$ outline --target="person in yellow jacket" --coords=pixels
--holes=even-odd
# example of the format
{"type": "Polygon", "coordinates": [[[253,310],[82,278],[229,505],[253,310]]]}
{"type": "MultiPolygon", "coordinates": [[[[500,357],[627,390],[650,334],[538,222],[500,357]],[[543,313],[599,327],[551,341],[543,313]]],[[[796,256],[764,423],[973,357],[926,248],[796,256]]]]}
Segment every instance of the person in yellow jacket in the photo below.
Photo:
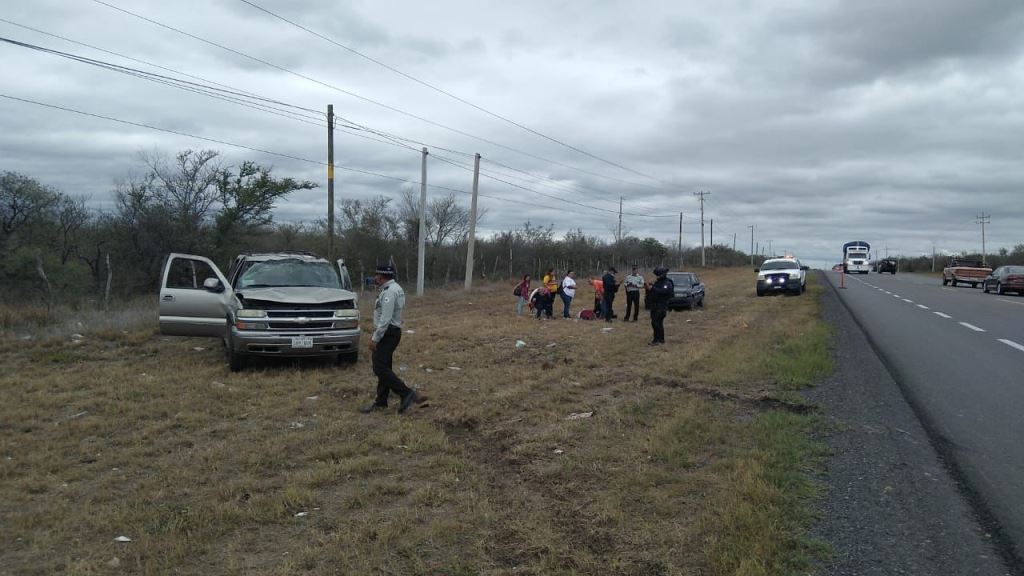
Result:
{"type": "Polygon", "coordinates": [[[551,267],[545,274],[542,279],[542,283],[547,287],[549,292],[553,295],[558,292],[559,282],[557,277],[555,274],[555,270],[551,267]]]}

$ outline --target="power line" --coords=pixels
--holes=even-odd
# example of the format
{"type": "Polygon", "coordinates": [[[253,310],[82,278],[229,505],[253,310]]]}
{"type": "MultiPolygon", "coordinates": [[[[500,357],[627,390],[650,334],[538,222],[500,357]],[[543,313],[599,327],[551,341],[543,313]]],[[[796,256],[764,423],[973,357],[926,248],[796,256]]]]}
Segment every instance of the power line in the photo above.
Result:
{"type": "MultiPolygon", "coordinates": [[[[0,97],[15,101],[31,104],[113,122],[196,139],[265,154],[327,167],[327,163],[302,157],[273,151],[219,139],[201,136],[180,131],[79,110],[63,106],[41,102],[0,93],[0,97]]],[[[357,168],[335,164],[335,168],[342,170],[381,178],[411,184],[419,184],[421,182],[357,168]]],[[[428,184],[428,187],[468,195],[473,193],[464,190],[440,185],[428,184]]],[[[544,205],[530,204],[534,207],[584,215],[592,214],[544,205]]],[[[492,195],[478,194],[482,197],[522,205],[521,201],[492,195]]]]}
{"type": "Polygon", "coordinates": [[[236,55],[339,92],[368,103],[403,115],[451,132],[538,160],[599,177],[635,186],[658,189],[658,187],[625,180],[585,170],[581,168],[546,158],[440,123],[384,103],[292,70],[177,28],[101,0],[92,1],[122,13],[226,51],[236,55]]]}
{"type": "Polygon", "coordinates": [[[664,184],[660,179],[638,171],[623,165],[601,157],[547,135],[504,116],[491,111],[441,88],[426,82],[346,45],[339,43],[333,39],[271,11],[249,0],[238,0],[273,17],[311,34],[321,39],[412,81],[451,98],[457,101],[528,132],[593,159],[645,178],[664,184]]]}

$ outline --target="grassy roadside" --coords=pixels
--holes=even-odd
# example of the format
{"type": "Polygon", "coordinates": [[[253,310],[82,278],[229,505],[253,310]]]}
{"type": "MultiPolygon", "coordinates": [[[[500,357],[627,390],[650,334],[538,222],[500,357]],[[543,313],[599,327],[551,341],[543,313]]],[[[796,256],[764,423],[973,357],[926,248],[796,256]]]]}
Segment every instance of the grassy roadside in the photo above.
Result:
{"type": "Polygon", "coordinates": [[[473,293],[439,292],[410,302],[406,334],[395,360],[406,379],[429,395],[430,403],[405,417],[356,415],[355,408],[370,399],[373,385],[367,357],[351,368],[316,363],[262,362],[243,374],[230,374],[215,342],[162,338],[148,324],[84,331],[78,345],[63,337],[0,340],[5,367],[0,383],[6,400],[0,408],[0,541],[14,543],[0,552],[0,572],[27,574],[181,573],[186,574],[798,574],[821,549],[806,538],[807,500],[815,493],[807,474],[822,452],[806,439],[816,417],[790,393],[828,372],[828,332],[819,320],[818,286],[802,297],[754,298],[749,270],[713,270],[706,275],[710,295],[705,310],[669,314],[666,347],[649,349],[650,325],[600,322],[546,321],[511,317],[511,288],[488,286],[473,293]],[[568,419],[569,414],[593,411],[590,418],[568,419]],[[133,538],[131,543],[113,542],[119,534],[133,538]]]}

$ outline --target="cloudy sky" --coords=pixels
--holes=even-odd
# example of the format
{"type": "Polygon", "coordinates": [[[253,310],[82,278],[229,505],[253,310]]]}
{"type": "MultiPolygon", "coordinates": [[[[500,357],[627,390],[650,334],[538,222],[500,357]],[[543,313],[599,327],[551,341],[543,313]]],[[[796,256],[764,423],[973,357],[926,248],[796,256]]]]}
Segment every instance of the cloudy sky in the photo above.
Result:
{"type": "Polygon", "coordinates": [[[700,244],[698,191],[706,191],[705,219],[714,219],[715,240],[749,251],[751,224],[755,240],[821,265],[836,261],[842,242],[859,239],[904,255],[981,249],[980,213],[992,215],[986,232],[989,251],[1024,243],[1024,4],[1018,0],[796,0],[515,2],[256,0],[252,3],[334,41],[338,46],[240,0],[39,0],[6,3],[0,14],[0,37],[179,79],[278,101],[285,117],[20,46],[0,42],[0,94],[188,134],[172,134],[0,97],[0,169],[25,173],[68,193],[86,195],[98,210],[109,206],[113,182],[141,169],[140,152],[217,148],[231,164],[249,159],[273,166],[277,174],[319,181],[321,189],[296,194],[276,209],[276,219],[291,221],[319,219],[326,210],[326,127],[316,115],[332,103],[341,124],[366,128],[406,140],[384,141],[364,129],[342,130],[335,136],[338,198],[391,197],[419,186],[421,145],[431,148],[428,183],[468,192],[472,182],[470,167],[473,152],[483,155],[480,205],[488,210],[480,229],[483,235],[529,222],[611,238],[621,197],[624,229],[675,245],[681,211],[685,245],[700,244]],[[476,106],[468,105],[416,81],[427,83],[476,106]],[[409,181],[343,170],[341,166],[409,181]]]}

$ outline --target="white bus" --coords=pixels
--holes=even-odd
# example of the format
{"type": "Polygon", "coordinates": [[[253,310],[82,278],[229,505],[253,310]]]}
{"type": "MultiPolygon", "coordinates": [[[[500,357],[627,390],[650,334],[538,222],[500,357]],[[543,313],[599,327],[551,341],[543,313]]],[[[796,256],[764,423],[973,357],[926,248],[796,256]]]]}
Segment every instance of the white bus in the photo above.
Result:
{"type": "Polygon", "coordinates": [[[867,242],[861,241],[853,241],[844,244],[843,249],[844,254],[843,267],[845,273],[856,273],[867,274],[870,270],[870,246],[867,242]]]}

